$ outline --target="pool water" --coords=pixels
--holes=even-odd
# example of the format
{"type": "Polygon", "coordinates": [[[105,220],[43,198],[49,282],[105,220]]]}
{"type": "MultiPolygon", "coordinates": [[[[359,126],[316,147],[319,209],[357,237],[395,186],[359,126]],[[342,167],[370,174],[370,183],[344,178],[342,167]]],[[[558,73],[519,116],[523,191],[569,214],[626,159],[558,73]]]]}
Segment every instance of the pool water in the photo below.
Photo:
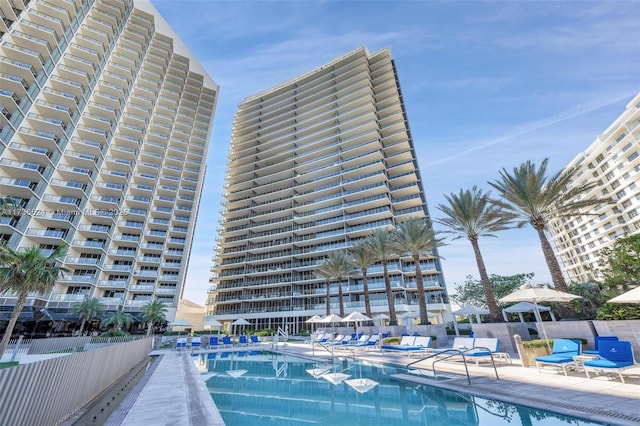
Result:
{"type": "Polygon", "coordinates": [[[404,369],[377,364],[357,363],[348,359],[336,360],[335,364],[319,364],[309,360],[270,352],[249,351],[201,354],[194,361],[205,377],[207,386],[227,426],[286,426],[319,425],[342,426],[384,426],[395,425],[464,426],[469,425],[488,426],[515,425],[550,426],[571,424],[583,426],[599,424],[545,411],[449,391],[426,385],[420,385],[392,379],[391,374],[405,373],[404,369]],[[370,379],[379,384],[362,394],[344,382],[335,384],[318,376],[325,371],[329,373],[342,373],[355,378],[370,379]]]}

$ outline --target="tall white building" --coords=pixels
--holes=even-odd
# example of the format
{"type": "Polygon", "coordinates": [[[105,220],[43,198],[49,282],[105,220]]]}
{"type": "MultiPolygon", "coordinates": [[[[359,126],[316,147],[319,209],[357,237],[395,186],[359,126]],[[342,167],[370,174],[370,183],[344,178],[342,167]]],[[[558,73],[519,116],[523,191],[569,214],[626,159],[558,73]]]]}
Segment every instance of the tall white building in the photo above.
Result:
{"type": "MultiPolygon", "coordinates": [[[[107,310],[121,309],[136,314],[147,301],[158,300],[168,304],[170,318],[181,298],[205,171],[207,150],[219,88],[150,3],[136,0],[0,0],[0,111],[0,196],[12,198],[23,209],[14,216],[0,218],[0,238],[16,249],[37,245],[48,251],[62,244],[70,246],[63,265],[72,271],[59,280],[50,294],[31,294],[22,317],[37,316],[46,306],[48,318],[62,316],[86,296],[99,298],[107,310]]],[[[5,312],[12,309],[16,298],[6,294],[0,298],[0,306],[5,312]]]]}
{"type": "MultiPolygon", "coordinates": [[[[348,248],[378,227],[388,227],[409,216],[428,217],[428,210],[394,63],[387,48],[371,54],[364,48],[359,48],[303,75],[245,99],[236,112],[227,167],[223,212],[206,312],[227,323],[242,316],[258,327],[289,327],[290,332],[309,327],[304,321],[314,314],[325,314],[325,281],[316,276],[315,271],[330,251],[348,248]]],[[[414,266],[412,259],[403,258],[390,262],[389,268],[397,312],[418,311],[414,266]]],[[[421,261],[429,310],[442,315],[449,307],[439,259],[421,261]]],[[[382,267],[379,263],[368,268],[368,283],[373,311],[377,313],[388,311],[382,267]]],[[[364,309],[362,277],[350,277],[343,282],[346,312],[364,309]]],[[[338,312],[338,288],[335,282],[331,289],[332,312],[338,312]]]]}
{"type": "Polygon", "coordinates": [[[552,226],[553,241],[567,279],[574,282],[584,282],[601,278],[597,272],[598,252],[611,245],[617,238],[640,233],[640,93],[629,102],[621,116],[617,119],[582,153],[569,163],[568,168],[579,168],[574,183],[598,182],[593,191],[583,195],[584,198],[597,197],[610,197],[616,202],[599,206],[595,211],[595,215],[553,221],[552,226]]]}

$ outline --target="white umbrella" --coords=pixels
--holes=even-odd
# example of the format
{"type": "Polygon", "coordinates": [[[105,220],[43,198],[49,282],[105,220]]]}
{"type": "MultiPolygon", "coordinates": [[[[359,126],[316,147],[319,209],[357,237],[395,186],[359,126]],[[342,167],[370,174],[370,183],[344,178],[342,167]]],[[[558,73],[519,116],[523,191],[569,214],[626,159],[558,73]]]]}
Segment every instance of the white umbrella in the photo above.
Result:
{"type": "Polygon", "coordinates": [[[217,328],[218,330],[218,334],[220,334],[220,330],[223,324],[218,321],[214,318],[210,318],[206,320],[204,324],[204,327],[217,328]]]}
{"type": "MultiPolygon", "coordinates": [[[[551,289],[544,285],[535,285],[525,284],[512,293],[498,300],[501,303],[511,303],[515,302],[528,301],[534,304],[537,314],[537,318],[540,318],[540,312],[538,306],[538,302],[568,302],[582,297],[575,295],[551,289]]],[[[544,322],[540,321],[542,327],[543,333],[548,345],[548,337],[544,326],[544,322]]]]}
{"type": "Polygon", "coordinates": [[[192,327],[192,324],[187,321],[183,319],[181,319],[176,321],[167,324],[172,327],[178,326],[176,327],[192,327]]]}
{"type": "Polygon", "coordinates": [[[357,326],[358,322],[369,321],[372,319],[363,314],[357,311],[354,311],[348,315],[342,320],[345,322],[354,322],[355,324],[355,331],[357,334],[357,326]]]}
{"type": "Polygon", "coordinates": [[[373,317],[372,320],[375,321],[380,322],[381,324],[386,320],[390,318],[388,315],[382,313],[373,317]]]}
{"type": "Polygon", "coordinates": [[[323,318],[318,322],[323,323],[332,323],[343,322],[343,318],[340,317],[340,316],[333,314],[331,314],[323,318]]]}
{"type": "Polygon", "coordinates": [[[471,305],[468,305],[458,310],[453,312],[453,314],[458,315],[465,315],[469,317],[469,321],[471,322],[472,315],[475,315],[478,324],[481,322],[480,315],[485,315],[490,313],[488,309],[483,308],[471,305]]]}
{"type": "MultiPolygon", "coordinates": [[[[192,327],[192,324],[187,321],[183,319],[181,319],[167,324],[170,326],[172,327],[192,327]]],[[[180,334],[181,330],[178,330],[179,334],[177,335],[180,336],[180,334]]]]}
{"type": "Polygon", "coordinates": [[[358,322],[369,321],[372,319],[357,311],[354,311],[348,315],[342,320],[345,322],[358,322]]]}
{"type": "MultiPolygon", "coordinates": [[[[311,323],[309,324],[319,323],[322,319],[323,318],[318,315],[314,315],[305,321],[305,323],[311,323]]],[[[312,332],[314,331],[312,325],[312,332]]]]}
{"type": "Polygon", "coordinates": [[[245,319],[243,318],[239,318],[231,323],[232,326],[238,326],[243,325],[241,326],[251,325],[251,323],[245,319]]]}
{"type": "Polygon", "coordinates": [[[640,286],[633,289],[615,297],[609,300],[608,299],[608,303],[640,303],[640,286]]]}

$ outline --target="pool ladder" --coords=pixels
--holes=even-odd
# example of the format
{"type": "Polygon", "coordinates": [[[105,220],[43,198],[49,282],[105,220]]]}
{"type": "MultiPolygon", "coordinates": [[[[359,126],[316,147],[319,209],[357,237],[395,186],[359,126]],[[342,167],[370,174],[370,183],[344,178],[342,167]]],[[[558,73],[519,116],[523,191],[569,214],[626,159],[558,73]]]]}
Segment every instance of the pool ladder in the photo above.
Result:
{"type": "Polygon", "coordinates": [[[407,372],[409,372],[409,367],[420,362],[439,356],[443,356],[445,357],[436,359],[431,365],[434,377],[436,379],[436,370],[435,365],[441,361],[445,361],[450,358],[461,356],[464,364],[468,383],[470,386],[471,380],[466,360],[465,353],[474,350],[485,350],[489,353],[496,378],[499,379],[497,370],[493,356],[490,349],[486,347],[474,347],[467,349],[456,349],[452,348],[442,352],[433,353],[425,357],[410,363],[406,365],[407,372]]]}

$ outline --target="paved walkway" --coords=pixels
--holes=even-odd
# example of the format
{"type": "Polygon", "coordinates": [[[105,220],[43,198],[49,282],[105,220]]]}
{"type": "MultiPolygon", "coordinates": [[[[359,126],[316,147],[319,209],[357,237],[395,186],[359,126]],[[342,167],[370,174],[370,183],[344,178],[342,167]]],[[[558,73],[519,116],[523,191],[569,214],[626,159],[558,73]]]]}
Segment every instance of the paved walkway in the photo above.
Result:
{"type": "MultiPolygon", "coordinates": [[[[413,375],[401,375],[398,379],[426,382],[430,385],[518,404],[600,422],[611,425],[627,426],[640,425],[640,366],[625,375],[626,383],[621,383],[618,378],[611,380],[603,376],[587,379],[583,372],[570,372],[568,377],[549,368],[539,372],[534,368],[523,368],[515,358],[513,365],[498,365],[499,380],[495,378],[494,370],[486,362],[478,366],[468,364],[473,383],[468,386],[466,377],[438,381],[413,375]]],[[[160,356],[154,370],[138,384],[139,389],[135,389],[110,418],[107,425],[142,426],[172,425],[181,426],[224,426],[223,421],[207,389],[203,378],[197,370],[189,353],[166,350],[152,353],[160,356]]],[[[416,360],[403,354],[357,351],[355,355],[373,362],[405,365],[416,360]]],[[[308,357],[327,358],[330,354],[322,349],[314,349],[304,344],[289,344],[285,347],[281,343],[279,350],[308,357]]],[[[464,374],[464,364],[456,362],[438,363],[438,370],[453,373],[464,374]]],[[[431,378],[430,362],[415,366],[424,368],[425,374],[431,378]]],[[[336,356],[352,356],[352,351],[336,351],[336,356]]]]}
{"type": "Polygon", "coordinates": [[[142,379],[120,406],[110,417],[106,424],[108,426],[224,426],[224,423],[206,387],[204,380],[196,368],[189,352],[163,351],[155,351],[150,355],[160,355],[158,359],[147,376],[142,379]]]}

